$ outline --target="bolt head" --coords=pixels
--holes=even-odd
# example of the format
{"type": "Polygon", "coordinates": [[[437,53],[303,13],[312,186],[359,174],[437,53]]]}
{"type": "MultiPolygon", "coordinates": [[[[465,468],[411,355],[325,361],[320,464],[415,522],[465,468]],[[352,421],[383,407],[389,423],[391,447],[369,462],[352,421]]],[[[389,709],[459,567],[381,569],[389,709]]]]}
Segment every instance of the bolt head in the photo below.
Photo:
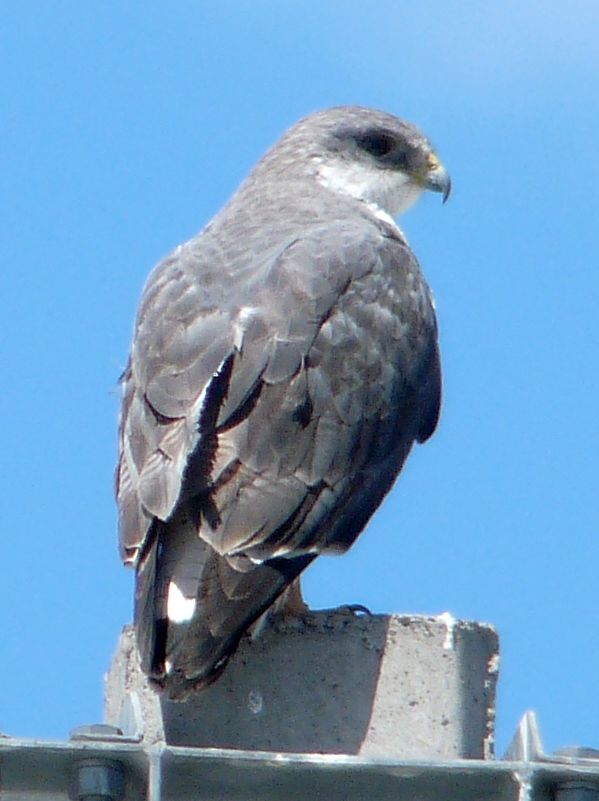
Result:
{"type": "Polygon", "coordinates": [[[101,758],[92,758],[78,761],[75,765],[69,795],[72,801],[121,801],[125,798],[125,779],[123,766],[120,762],[101,758]]]}

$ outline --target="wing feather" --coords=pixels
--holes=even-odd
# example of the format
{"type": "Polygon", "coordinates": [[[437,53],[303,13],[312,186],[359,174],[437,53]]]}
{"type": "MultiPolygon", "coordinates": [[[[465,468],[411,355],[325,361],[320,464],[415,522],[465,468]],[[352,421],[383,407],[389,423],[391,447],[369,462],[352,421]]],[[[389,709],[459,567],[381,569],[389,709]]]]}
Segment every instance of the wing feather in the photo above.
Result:
{"type": "MultiPolygon", "coordinates": [[[[152,274],[139,311],[130,366],[124,377],[120,460],[117,479],[123,556],[145,571],[145,548],[159,523],[163,565],[167,563],[169,543],[183,536],[199,537],[204,544],[195,569],[196,612],[189,624],[170,626],[167,638],[144,637],[150,651],[143,657],[158,682],[201,684],[213,679],[245,630],[317,553],[348,548],[391,486],[415,440],[428,437],[436,425],[441,391],[433,305],[415,260],[405,242],[364,218],[362,223],[340,221],[312,227],[278,247],[268,249],[261,261],[249,264],[243,250],[236,258],[208,245],[203,253],[200,238],[179,250],[152,274]]],[[[156,618],[164,620],[168,581],[176,580],[175,569],[167,570],[157,584],[156,618]]],[[[140,608],[148,609],[147,597],[140,599],[140,608]]]]}

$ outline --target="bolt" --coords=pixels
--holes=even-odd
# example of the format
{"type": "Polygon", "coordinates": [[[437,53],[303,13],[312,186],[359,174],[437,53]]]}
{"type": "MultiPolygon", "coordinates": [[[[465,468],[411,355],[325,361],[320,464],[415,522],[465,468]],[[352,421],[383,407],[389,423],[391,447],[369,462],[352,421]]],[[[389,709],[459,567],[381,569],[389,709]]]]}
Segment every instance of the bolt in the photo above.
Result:
{"type": "Polygon", "coordinates": [[[74,774],[69,796],[72,801],[122,801],[125,796],[125,784],[123,767],[120,762],[101,758],[92,758],[78,761],[75,765],[74,774]]]}

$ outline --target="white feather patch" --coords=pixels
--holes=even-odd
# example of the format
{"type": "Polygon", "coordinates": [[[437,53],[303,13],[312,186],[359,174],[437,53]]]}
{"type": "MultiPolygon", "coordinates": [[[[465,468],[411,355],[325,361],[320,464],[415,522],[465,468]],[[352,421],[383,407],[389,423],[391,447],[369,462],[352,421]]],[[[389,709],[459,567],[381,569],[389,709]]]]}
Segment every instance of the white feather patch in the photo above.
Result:
{"type": "Polygon", "coordinates": [[[244,337],[248,327],[257,312],[256,307],[245,306],[240,308],[236,319],[234,322],[234,346],[236,350],[240,351],[242,350],[244,337]]]}
{"type": "Polygon", "coordinates": [[[339,163],[324,163],[320,165],[318,175],[320,182],[329,189],[349,195],[365,202],[379,218],[396,227],[395,218],[412,206],[422,193],[423,188],[413,181],[409,175],[397,170],[380,170],[355,162],[351,164],[339,163]]]}
{"type": "Polygon", "coordinates": [[[169,582],[167,601],[167,615],[169,620],[174,623],[184,623],[190,620],[193,616],[196,606],[196,602],[195,598],[189,598],[184,595],[174,581],[169,582]]]}

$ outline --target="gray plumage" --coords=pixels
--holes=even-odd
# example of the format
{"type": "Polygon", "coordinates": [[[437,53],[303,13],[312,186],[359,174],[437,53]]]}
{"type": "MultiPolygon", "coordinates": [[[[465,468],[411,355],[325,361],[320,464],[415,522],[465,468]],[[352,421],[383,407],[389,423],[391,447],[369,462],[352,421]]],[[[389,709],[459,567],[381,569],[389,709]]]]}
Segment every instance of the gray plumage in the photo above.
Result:
{"type": "Polygon", "coordinates": [[[199,235],[178,248],[149,275],[138,313],[130,358],[124,374],[117,487],[122,557],[136,568],[136,630],[142,665],[152,680],[177,698],[216,679],[243,635],[320,552],[343,552],[352,544],[391,487],[414,442],[427,440],[437,424],[440,398],[440,374],[434,306],[416,260],[392,217],[412,202],[425,187],[449,194],[449,178],[424,137],[413,127],[386,113],[346,106],[311,115],[293,127],[261,161],[228,204],[199,235]]]}

